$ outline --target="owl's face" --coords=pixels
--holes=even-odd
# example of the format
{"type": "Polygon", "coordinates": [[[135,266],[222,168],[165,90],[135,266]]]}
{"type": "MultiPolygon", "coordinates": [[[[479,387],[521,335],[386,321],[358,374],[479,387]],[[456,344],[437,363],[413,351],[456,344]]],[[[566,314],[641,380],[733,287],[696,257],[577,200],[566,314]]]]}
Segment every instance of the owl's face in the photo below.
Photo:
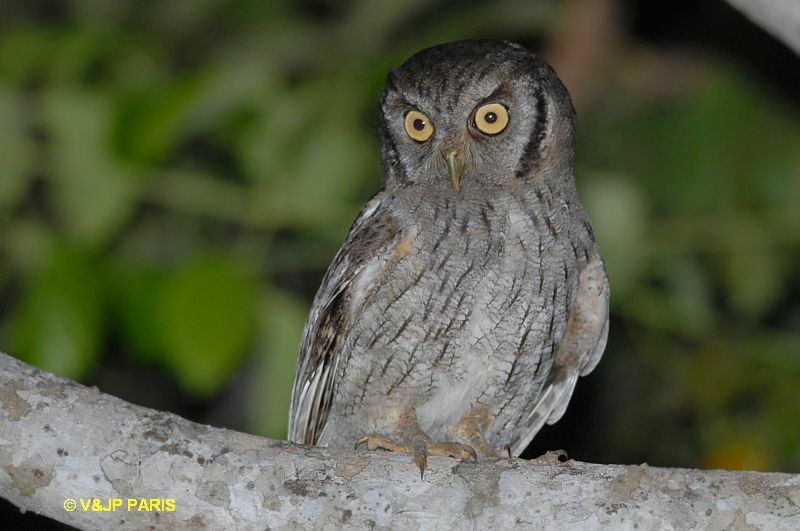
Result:
{"type": "Polygon", "coordinates": [[[421,185],[450,194],[485,191],[488,185],[504,186],[514,179],[528,179],[532,173],[560,172],[572,170],[574,111],[565,89],[548,65],[520,46],[506,42],[489,40],[470,40],[442,45],[419,52],[396,70],[390,72],[381,102],[382,151],[386,172],[387,185],[421,185]]]}

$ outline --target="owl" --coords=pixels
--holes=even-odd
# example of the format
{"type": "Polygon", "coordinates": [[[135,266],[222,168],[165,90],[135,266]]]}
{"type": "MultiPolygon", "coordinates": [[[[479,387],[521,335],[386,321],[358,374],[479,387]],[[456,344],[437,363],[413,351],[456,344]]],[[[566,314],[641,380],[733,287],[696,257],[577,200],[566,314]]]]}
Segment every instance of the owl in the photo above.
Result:
{"type": "Polygon", "coordinates": [[[497,40],[467,40],[424,49],[389,74],[380,101],[380,132],[384,187],[363,207],[322,281],[306,324],[298,358],[290,410],[289,437],[293,442],[318,446],[381,449],[411,455],[423,473],[430,455],[470,458],[520,455],[544,423],[554,423],[563,415],[579,377],[593,371],[606,345],[609,323],[609,287],[606,271],[589,219],[578,199],[573,176],[575,113],[567,91],[551,67],[520,45],[497,40]]]}

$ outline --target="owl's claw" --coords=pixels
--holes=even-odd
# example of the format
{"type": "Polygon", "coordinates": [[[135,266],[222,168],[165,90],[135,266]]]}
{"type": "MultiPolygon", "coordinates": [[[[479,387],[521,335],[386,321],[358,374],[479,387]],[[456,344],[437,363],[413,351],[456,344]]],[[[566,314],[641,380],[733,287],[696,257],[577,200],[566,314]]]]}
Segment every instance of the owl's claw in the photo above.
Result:
{"type": "Polygon", "coordinates": [[[473,447],[468,445],[456,442],[435,442],[431,443],[428,443],[427,450],[430,455],[452,457],[464,460],[472,459],[477,463],[477,454],[473,447]]]}
{"type": "Polygon", "coordinates": [[[414,460],[418,467],[420,471],[420,480],[424,479],[424,472],[427,467],[427,456],[424,448],[421,449],[423,450],[415,452],[414,456],[414,460]]]}
{"type": "Polygon", "coordinates": [[[409,455],[412,453],[409,447],[401,443],[397,442],[375,433],[370,433],[358,439],[355,444],[354,449],[356,449],[363,444],[367,445],[368,450],[373,451],[377,449],[382,449],[405,455],[409,455]]]}
{"type": "Polygon", "coordinates": [[[420,470],[421,478],[425,477],[424,473],[427,468],[427,459],[428,455],[450,457],[465,460],[471,459],[477,462],[477,454],[471,446],[455,442],[433,442],[429,440],[414,440],[410,446],[393,440],[379,434],[372,433],[360,437],[355,444],[355,450],[363,444],[367,445],[368,450],[382,449],[405,455],[411,455],[420,470]]]}

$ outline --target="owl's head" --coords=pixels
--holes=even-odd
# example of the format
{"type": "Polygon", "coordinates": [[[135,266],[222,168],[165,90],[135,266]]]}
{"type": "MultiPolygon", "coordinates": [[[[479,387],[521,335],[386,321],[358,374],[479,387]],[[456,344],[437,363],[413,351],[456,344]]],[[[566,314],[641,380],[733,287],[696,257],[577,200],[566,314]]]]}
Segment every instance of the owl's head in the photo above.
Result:
{"type": "Polygon", "coordinates": [[[387,187],[423,184],[430,189],[452,194],[484,191],[488,185],[504,186],[513,180],[549,179],[571,181],[575,114],[568,93],[552,69],[537,56],[517,44],[493,40],[467,40],[437,46],[419,52],[389,74],[381,102],[382,153],[387,187]]]}

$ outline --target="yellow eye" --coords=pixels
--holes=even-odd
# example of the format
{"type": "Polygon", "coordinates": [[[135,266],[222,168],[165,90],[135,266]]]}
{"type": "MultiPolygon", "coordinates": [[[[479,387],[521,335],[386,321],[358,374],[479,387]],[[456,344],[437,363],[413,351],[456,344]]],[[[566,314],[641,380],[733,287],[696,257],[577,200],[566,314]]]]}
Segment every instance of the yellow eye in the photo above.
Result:
{"type": "Polygon", "coordinates": [[[475,113],[475,125],[480,131],[488,135],[495,135],[503,131],[506,127],[509,121],[508,111],[501,103],[488,103],[478,108],[475,113]]]}
{"type": "Polygon", "coordinates": [[[420,112],[413,110],[407,113],[405,117],[405,129],[408,135],[414,140],[418,142],[425,142],[433,135],[434,129],[433,123],[431,121],[427,116],[420,112]]]}

